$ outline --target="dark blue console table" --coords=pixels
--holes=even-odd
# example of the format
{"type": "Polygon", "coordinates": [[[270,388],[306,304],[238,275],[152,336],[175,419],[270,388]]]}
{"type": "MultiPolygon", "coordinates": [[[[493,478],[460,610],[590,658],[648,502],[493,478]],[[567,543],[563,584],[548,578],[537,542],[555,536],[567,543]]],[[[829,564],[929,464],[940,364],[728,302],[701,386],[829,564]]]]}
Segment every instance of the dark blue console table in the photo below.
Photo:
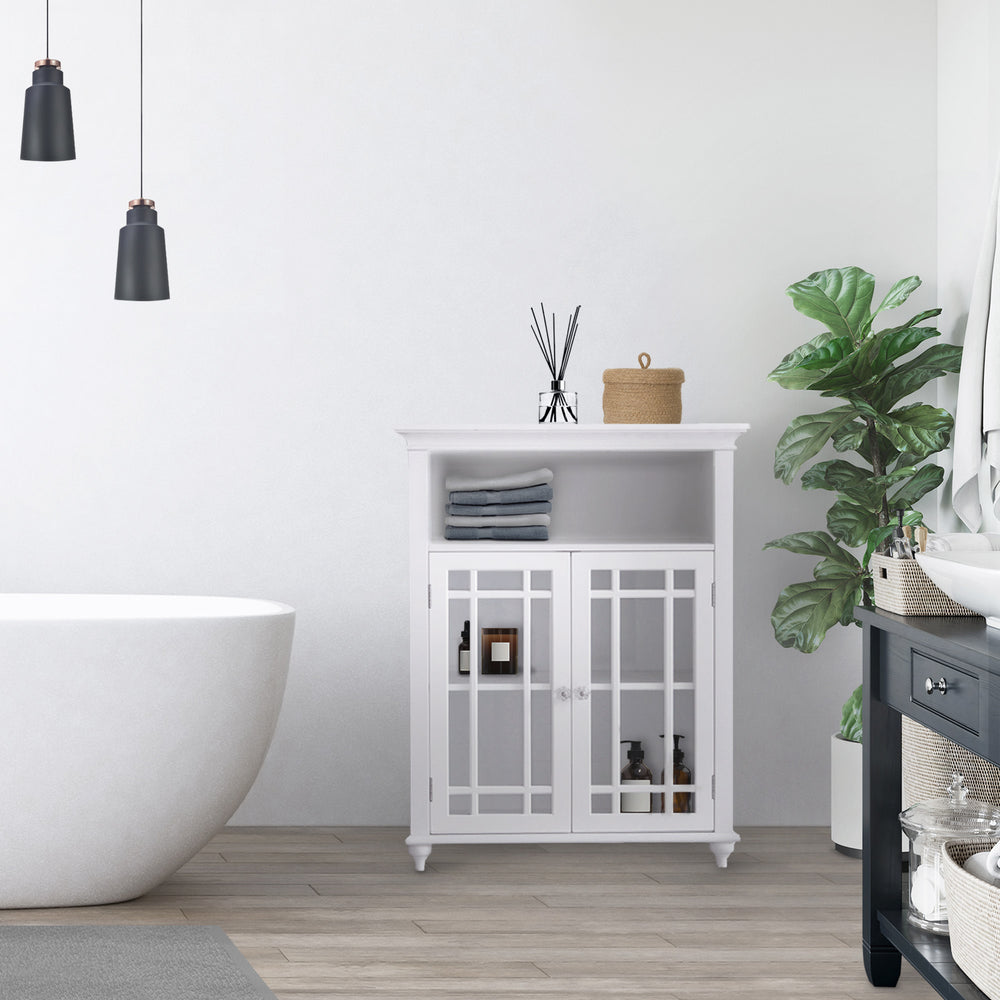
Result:
{"type": "Polygon", "coordinates": [[[901,837],[898,816],[901,806],[901,713],[906,715],[990,761],[1000,764],[1000,630],[988,629],[982,617],[944,617],[902,616],[861,606],[854,611],[864,627],[863,956],[868,978],[874,986],[895,986],[904,956],[940,995],[951,1000],[987,1000],[953,961],[948,937],[924,932],[907,922],[901,890],[901,837]]]}

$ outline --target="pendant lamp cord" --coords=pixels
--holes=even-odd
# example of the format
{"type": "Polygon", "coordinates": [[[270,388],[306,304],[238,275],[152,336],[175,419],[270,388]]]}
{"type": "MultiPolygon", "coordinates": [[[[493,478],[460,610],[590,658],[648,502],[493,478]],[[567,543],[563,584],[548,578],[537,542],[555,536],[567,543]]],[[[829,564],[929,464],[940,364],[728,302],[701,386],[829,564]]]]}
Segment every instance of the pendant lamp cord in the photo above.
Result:
{"type": "Polygon", "coordinates": [[[49,57],[49,0],[46,0],[46,61],[49,57]]]}

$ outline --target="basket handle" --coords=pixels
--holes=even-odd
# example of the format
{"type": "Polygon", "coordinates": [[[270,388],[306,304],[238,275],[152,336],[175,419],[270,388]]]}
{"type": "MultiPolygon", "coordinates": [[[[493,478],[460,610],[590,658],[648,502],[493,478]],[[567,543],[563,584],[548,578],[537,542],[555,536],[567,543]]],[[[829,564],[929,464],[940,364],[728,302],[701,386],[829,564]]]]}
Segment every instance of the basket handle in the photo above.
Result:
{"type": "Polygon", "coordinates": [[[649,354],[645,352],[638,354],[638,359],[640,366],[643,370],[647,369],[651,363],[651,358],[649,354]]]}

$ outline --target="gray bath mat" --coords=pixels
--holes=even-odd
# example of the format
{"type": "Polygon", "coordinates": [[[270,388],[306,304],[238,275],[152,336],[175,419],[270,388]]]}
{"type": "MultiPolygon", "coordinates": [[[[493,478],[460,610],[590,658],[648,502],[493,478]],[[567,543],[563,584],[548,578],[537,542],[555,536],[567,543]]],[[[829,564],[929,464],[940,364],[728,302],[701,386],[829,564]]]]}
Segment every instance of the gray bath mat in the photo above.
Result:
{"type": "Polygon", "coordinates": [[[21,1000],[276,1000],[221,928],[196,926],[18,926],[0,926],[0,997],[21,1000]]]}

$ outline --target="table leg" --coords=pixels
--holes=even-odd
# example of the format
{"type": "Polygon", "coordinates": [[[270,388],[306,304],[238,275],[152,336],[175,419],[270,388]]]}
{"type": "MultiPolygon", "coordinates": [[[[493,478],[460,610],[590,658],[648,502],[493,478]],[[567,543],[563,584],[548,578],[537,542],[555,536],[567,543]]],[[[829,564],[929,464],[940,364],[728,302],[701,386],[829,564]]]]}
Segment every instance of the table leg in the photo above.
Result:
{"type": "Polygon", "coordinates": [[[878,910],[896,910],[900,908],[901,838],[898,815],[901,808],[901,723],[899,714],[883,704],[879,687],[879,658],[882,645],[882,633],[866,623],[864,627],[863,760],[863,913],[862,944],[865,969],[870,982],[875,986],[895,986],[900,974],[901,955],[881,932],[877,916],[878,910]]]}

